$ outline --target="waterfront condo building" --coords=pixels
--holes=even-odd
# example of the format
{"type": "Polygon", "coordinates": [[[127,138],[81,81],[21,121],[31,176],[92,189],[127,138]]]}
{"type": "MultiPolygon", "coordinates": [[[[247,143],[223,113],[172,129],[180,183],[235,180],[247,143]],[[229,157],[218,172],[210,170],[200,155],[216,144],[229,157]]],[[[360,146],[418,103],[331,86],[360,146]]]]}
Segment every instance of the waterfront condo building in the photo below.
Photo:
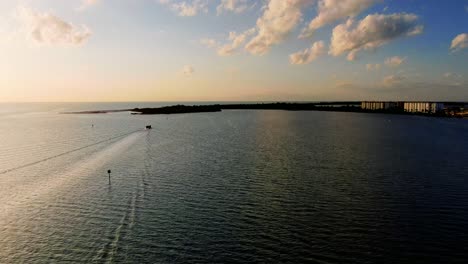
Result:
{"type": "Polygon", "coordinates": [[[444,105],[443,103],[431,102],[405,102],[404,105],[404,110],[405,112],[418,113],[435,113],[440,112],[444,110],[444,105]]]}

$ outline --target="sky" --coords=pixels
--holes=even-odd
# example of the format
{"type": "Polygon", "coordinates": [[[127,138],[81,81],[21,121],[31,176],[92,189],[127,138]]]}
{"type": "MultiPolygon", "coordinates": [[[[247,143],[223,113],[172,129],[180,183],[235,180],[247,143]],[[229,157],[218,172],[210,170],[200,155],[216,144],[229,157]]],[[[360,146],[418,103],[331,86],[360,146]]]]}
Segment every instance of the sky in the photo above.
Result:
{"type": "Polygon", "coordinates": [[[468,101],[468,0],[187,0],[10,0],[0,2],[0,102],[203,101],[316,101],[339,100],[405,100],[468,101]]]}

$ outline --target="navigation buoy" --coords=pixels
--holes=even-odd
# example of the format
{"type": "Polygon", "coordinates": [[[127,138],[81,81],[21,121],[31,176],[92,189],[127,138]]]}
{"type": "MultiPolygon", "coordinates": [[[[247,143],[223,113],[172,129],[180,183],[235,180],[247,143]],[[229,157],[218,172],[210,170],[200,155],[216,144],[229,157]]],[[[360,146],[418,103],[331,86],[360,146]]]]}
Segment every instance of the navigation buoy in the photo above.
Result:
{"type": "Polygon", "coordinates": [[[109,176],[109,184],[111,184],[111,172],[110,168],[107,172],[109,176]]]}

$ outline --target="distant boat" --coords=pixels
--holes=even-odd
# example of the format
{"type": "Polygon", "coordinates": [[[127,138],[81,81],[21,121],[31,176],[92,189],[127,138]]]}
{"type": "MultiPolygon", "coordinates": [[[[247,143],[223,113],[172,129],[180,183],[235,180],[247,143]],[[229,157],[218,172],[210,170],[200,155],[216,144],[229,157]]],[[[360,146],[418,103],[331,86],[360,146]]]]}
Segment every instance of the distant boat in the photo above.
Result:
{"type": "Polygon", "coordinates": [[[146,128],[147,129],[152,129],[152,126],[151,125],[147,125],[146,128]]]}

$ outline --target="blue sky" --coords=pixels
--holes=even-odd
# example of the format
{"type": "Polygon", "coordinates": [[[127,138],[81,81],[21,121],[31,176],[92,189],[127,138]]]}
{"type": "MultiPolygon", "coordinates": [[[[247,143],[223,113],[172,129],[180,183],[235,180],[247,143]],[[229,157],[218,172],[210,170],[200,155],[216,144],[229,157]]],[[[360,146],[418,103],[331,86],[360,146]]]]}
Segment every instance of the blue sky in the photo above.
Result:
{"type": "Polygon", "coordinates": [[[3,59],[0,63],[0,101],[164,101],[295,100],[468,100],[468,0],[436,1],[432,0],[113,0],[24,0],[20,1],[1,1],[0,6],[0,53],[3,59]]]}

